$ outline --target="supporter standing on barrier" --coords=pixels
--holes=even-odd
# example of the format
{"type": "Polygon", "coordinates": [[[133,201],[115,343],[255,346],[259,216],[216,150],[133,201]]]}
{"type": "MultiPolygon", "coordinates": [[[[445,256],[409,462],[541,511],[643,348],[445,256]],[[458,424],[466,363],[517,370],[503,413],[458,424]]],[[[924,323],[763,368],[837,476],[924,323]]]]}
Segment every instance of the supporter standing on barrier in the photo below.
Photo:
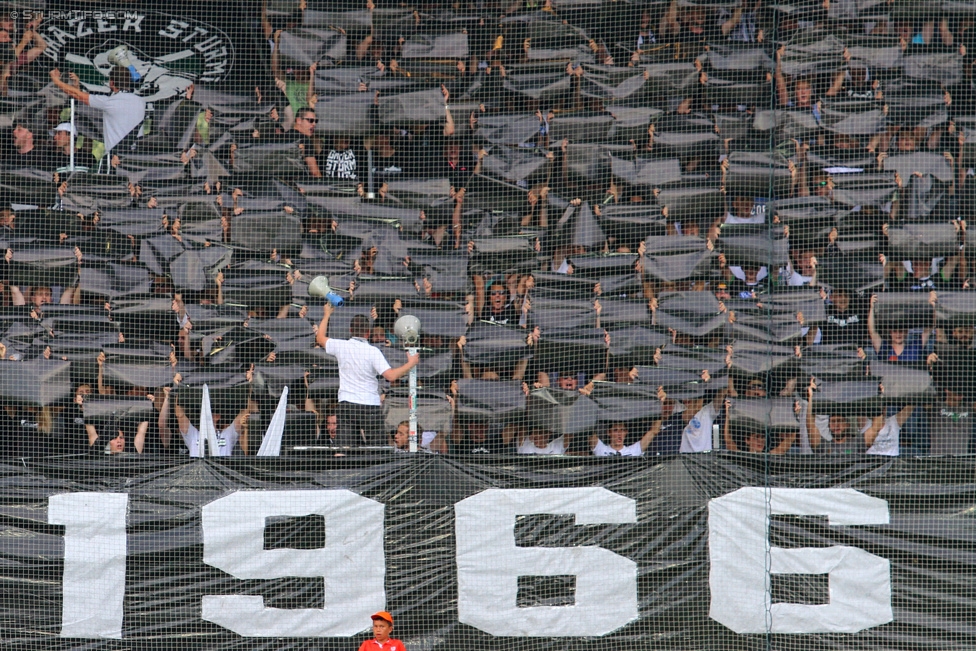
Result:
{"type": "Polygon", "coordinates": [[[406,651],[404,644],[401,640],[391,638],[390,635],[394,627],[392,615],[388,612],[384,611],[380,611],[372,615],[373,627],[373,639],[364,641],[359,647],[359,651],[406,651]]]}
{"type": "Polygon", "coordinates": [[[408,354],[408,362],[393,370],[380,351],[368,342],[371,326],[369,319],[363,315],[354,316],[350,325],[351,338],[347,340],[327,337],[329,320],[336,307],[327,301],[323,307],[324,313],[316,335],[316,343],[337,359],[339,368],[338,411],[340,445],[386,445],[387,441],[381,405],[377,376],[381,376],[390,382],[394,382],[407,374],[420,360],[419,354],[408,354]]]}
{"type": "Polygon", "coordinates": [[[103,140],[107,155],[141,125],[145,117],[146,103],[144,99],[131,92],[131,71],[115,65],[110,72],[107,84],[111,91],[111,96],[92,95],[80,89],[76,76],[72,74],[72,84],[65,83],[61,78],[61,73],[57,68],[50,70],[50,76],[54,84],[68,96],[102,112],[103,140]]]}

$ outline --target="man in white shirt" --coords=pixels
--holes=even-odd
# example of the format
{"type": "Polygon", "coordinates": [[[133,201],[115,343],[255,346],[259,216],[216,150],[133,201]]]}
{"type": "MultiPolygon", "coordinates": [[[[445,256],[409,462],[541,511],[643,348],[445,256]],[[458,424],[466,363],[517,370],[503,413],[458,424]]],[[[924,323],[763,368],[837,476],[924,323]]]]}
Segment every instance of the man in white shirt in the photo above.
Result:
{"type": "MultiPolygon", "coordinates": [[[[247,403],[249,399],[228,427],[221,429],[222,414],[212,412],[213,425],[217,434],[216,439],[217,449],[209,451],[209,456],[231,456],[244,431],[250,411],[247,403]]],[[[202,457],[207,444],[201,442],[201,434],[197,427],[192,424],[183,407],[174,400],[173,411],[176,416],[179,430],[189,453],[190,457],[202,457]]],[[[171,434],[168,423],[170,402],[170,387],[164,387],[164,398],[159,417],[160,438],[164,448],[169,448],[171,434]]],[[[253,380],[253,366],[245,373],[248,383],[253,380]]],[[[174,377],[174,386],[178,386],[183,378],[178,372],[174,377]]],[[[246,438],[242,446],[246,453],[246,438]]]]}
{"type": "Polygon", "coordinates": [[[732,197],[730,209],[726,214],[724,224],[765,224],[765,205],[757,205],[753,197],[739,193],[732,197]]]}
{"type": "Polygon", "coordinates": [[[905,406],[892,416],[886,417],[883,413],[873,417],[859,417],[860,437],[854,436],[852,432],[854,424],[848,417],[830,414],[826,430],[813,414],[813,386],[807,389],[808,398],[807,403],[806,428],[810,446],[815,452],[835,452],[862,453],[885,456],[900,456],[900,431],[913,412],[914,405],[905,406]]]}
{"type": "Polygon", "coordinates": [[[566,434],[553,439],[552,432],[543,428],[535,427],[528,433],[523,432],[519,438],[517,453],[522,454],[555,455],[565,455],[567,446],[566,434]]]}
{"type": "Polygon", "coordinates": [[[72,75],[72,84],[65,83],[61,78],[60,72],[56,67],[50,71],[50,76],[54,84],[67,95],[102,112],[103,128],[103,138],[106,154],[110,156],[115,147],[144,121],[146,109],[145,100],[131,92],[131,75],[129,70],[115,65],[110,72],[108,83],[112,95],[91,95],[81,89],[76,76],[72,75]]]}
{"type": "Polygon", "coordinates": [[[900,456],[900,430],[911,415],[914,408],[914,405],[907,405],[894,415],[887,417],[879,416],[864,424],[861,431],[864,436],[867,447],[866,454],[889,456],[900,456]]]}
{"type": "MultiPolygon", "coordinates": [[[[418,451],[423,453],[432,454],[440,454],[446,444],[438,432],[428,430],[419,432],[418,451]]],[[[391,437],[391,441],[394,453],[409,453],[409,421],[403,421],[398,424],[397,428],[391,437]]]]}
{"type": "Polygon", "coordinates": [[[724,392],[720,392],[719,396],[714,401],[706,403],[704,398],[682,400],[683,407],[682,416],[685,422],[680,449],[680,453],[704,452],[712,449],[713,438],[712,426],[719,413],[715,403],[724,399],[724,392]]]}
{"type": "Polygon", "coordinates": [[[316,334],[316,343],[337,359],[339,368],[338,412],[339,428],[339,445],[347,446],[368,445],[383,446],[387,443],[379,391],[378,375],[390,382],[394,382],[404,376],[419,363],[419,354],[409,354],[407,363],[393,370],[380,351],[368,342],[371,326],[369,319],[362,315],[355,315],[350,324],[351,338],[347,340],[327,337],[327,331],[330,318],[336,308],[327,301],[323,309],[323,316],[316,334]]]}
{"type": "Polygon", "coordinates": [[[625,445],[629,430],[628,425],[623,422],[612,423],[609,427],[607,433],[608,445],[596,435],[591,437],[590,444],[594,456],[632,456],[637,457],[641,456],[661,429],[664,420],[656,420],[640,440],[630,445],[625,445]]]}

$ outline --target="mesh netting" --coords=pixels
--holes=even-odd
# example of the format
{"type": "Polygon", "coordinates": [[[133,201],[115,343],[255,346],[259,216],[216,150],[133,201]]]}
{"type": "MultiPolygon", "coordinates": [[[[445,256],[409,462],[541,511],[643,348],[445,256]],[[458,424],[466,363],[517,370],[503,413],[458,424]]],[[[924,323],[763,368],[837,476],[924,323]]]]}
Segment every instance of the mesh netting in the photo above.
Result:
{"type": "Polygon", "coordinates": [[[25,648],[121,648],[127,639],[146,648],[349,648],[376,610],[390,610],[412,648],[671,648],[676,649],[973,648],[970,539],[971,486],[973,439],[976,304],[967,236],[974,190],[976,4],[961,1],[553,0],[368,1],[270,0],[232,4],[180,2],[7,4],[0,20],[0,451],[4,464],[0,636],[25,648]]]}

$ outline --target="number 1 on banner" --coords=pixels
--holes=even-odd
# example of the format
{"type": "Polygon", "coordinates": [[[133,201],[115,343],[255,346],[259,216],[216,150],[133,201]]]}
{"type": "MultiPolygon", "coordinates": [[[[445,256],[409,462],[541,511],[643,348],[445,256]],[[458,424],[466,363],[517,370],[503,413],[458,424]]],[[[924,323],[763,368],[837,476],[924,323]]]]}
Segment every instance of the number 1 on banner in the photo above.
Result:
{"type": "Polygon", "coordinates": [[[122,638],[122,633],[126,572],[126,524],[128,495],[124,493],[91,493],[56,494],[48,499],[48,523],[65,526],[63,596],[61,637],[86,638],[122,638]]]}

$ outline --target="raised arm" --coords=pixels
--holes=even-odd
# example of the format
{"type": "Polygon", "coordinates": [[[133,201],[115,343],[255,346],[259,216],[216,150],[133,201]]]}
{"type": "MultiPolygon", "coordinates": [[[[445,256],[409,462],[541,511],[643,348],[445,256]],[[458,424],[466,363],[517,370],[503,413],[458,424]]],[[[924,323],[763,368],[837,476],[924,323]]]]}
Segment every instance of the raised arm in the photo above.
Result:
{"type": "Polygon", "coordinates": [[[325,349],[328,340],[327,331],[330,318],[335,308],[330,302],[326,302],[323,307],[323,316],[316,333],[316,344],[325,349]]]}
{"type": "Polygon", "coordinates": [[[88,105],[90,104],[89,98],[89,94],[81,89],[66,83],[62,80],[60,72],[57,68],[52,68],[49,73],[52,81],[59,89],[70,97],[88,105]]]}
{"type": "Polygon", "coordinates": [[[878,298],[877,293],[871,296],[867,322],[867,327],[872,346],[876,353],[880,352],[883,343],[882,339],[877,331],[875,323],[875,308],[878,298]]]}
{"type": "Polygon", "coordinates": [[[723,36],[727,36],[735,27],[740,22],[743,11],[743,7],[741,5],[735,9],[731,17],[721,25],[721,29],[723,36]]]}
{"type": "Polygon", "coordinates": [[[160,412],[158,418],[158,424],[160,432],[160,440],[164,449],[168,449],[171,441],[171,432],[169,428],[170,393],[171,387],[162,387],[164,397],[160,408],[160,412]]]}
{"type": "MultiPolygon", "coordinates": [[[[964,160],[963,156],[966,139],[966,135],[964,131],[960,131],[957,136],[958,150],[956,157],[958,183],[957,190],[957,194],[961,195],[965,185],[967,177],[967,169],[964,165],[964,160]]],[[[961,274],[965,279],[966,269],[966,257],[963,255],[961,274]]]]}
{"type": "Polygon", "coordinates": [[[274,32],[274,42],[271,57],[271,67],[273,76],[276,82],[282,79],[279,60],[279,45],[281,30],[279,29],[274,32]]]}
{"type": "Polygon", "coordinates": [[[174,403],[174,412],[176,416],[179,429],[182,436],[188,433],[191,423],[182,406],[178,402],[178,398],[174,403]]]}
{"type": "Polygon", "coordinates": [[[306,101],[309,106],[313,106],[315,102],[311,102],[311,98],[315,95],[315,76],[317,69],[317,62],[313,62],[308,70],[309,78],[306,94],[306,101]]]}
{"type": "Polygon", "coordinates": [[[99,395],[106,395],[111,393],[104,384],[104,365],[106,358],[104,352],[100,352],[97,357],[98,374],[97,377],[97,389],[99,395]]]}
{"type": "Polygon", "coordinates": [[[267,8],[267,0],[262,1],[261,16],[261,23],[263,34],[266,39],[271,38],[273,31],[273,27],[268,17],[267,8]]]}
{"type": "Polygon", "coordinates": [[[473,174],[482,174],[483,162],[484,159],[487,155],[487,151],[483,148],[479,148],[477,154],[477,158],[473,174]]]}
{"type": "Polygon", "coordinates": [[[896,419],[899,426],[900,427],[904,426],[905,422],[910,418],[914,408],[914,405],[905,405],[896,415],[896,419]]]}
{"type": "Polygon", "coordinates": [[[32,61],[46,50],[47,44],[40,33],[36,29],[43,17],[39,17],[27,24],[25,31],[20,43],[14,49],[14,53],[18,58],[33,40],[34,45],[29,52],[28,62],[32,61]]]}
{"type": "Polygon", "coordinates": [[[544,186],[540,189],[539,214],[539,226],[544,229],[548,227],[548,200],[549,186],[544,186]]]}
{"type": "Polygon", "coordinates": [[[528,432],[526,428],[512,424],[508,424],[503,429],[501,435],[502,441],[505,446],[510,446],[514,439],[516,448],[520,448],[528,436],[528,432]]]}
{"type": "Polygon", "coordinates": [[[738,451],[738,447],[735,443],[731,435],[729,412],[731,405],[731,400],[727,399],[724,402],[725,408],[725,416],[723,428],[723,438],[727,449],[731,451],[738,451]]]}
{"type": "Polygon", "coordinates": [[[457,354],[459,358],[462,370],[462,374],[465,379],[473,379],[473,372],[469,361],[466,360],[463,349],[466,344],[466,337],[462,335],[457,342],[457,354]]]}
{"type": "Polygon", "coordinates": [[[216,301],[216,305],[224,305],[224,297],[223,293],[222,286],[224,282],[224,274],[220,270],[215,277],[215,282],[217,290],[216,301]]]}
{"type": "MultiPolygon", "coordinates": [[[[12,305],[17,306],[21,306],[26,305],[26,300],[19,286],[10,285],[11,299],[12,305]]],[[[9,249],[8,250],[8,257],[10,256],[9,249]]]]}
{"type": "Polygon", "coordinates": [[[460,243],[463,230],[463,203],[466,192],[466,188],[460,188],[455,194],[455,206],[452,215],[452,224],[454,247],[456,249],[460,248],[460,243]]]}
{"type": "Polygon", "coordinates": [[[839,94],[843,87],[846,78],[847,70],[838,70],[835,74],[832,84],[826,93],[826,97],[833,97],[839,94]]]}
{"type": "MultiPolygon", "coordinates": [[[[309,379],[310,371],[306,370],[305,369],[303,379],[305,390],[304,411],[315,414],[317,417],[319,414],[314,401],[310,396],[309,379]]],[[[316,426],[318,429],[318,417],[316,420],[316,426]]]]}
{"type": "Polygon", "coordinates": [[[932,307],[933,311],[931,319],[928,325],[922,329],[921,338],[921,345],[923,349],[926,349],[929,341],[935,329],[936,318],[935,311],[938,300],[938,296],[936,291],[933,290],[929,292],[929,305],[932,307]]]}
{"type": "Polygon", "coordinates": [[[872,421],[870,427],[866,430],[864,434],[866,447],[869,448],[873,445],[880,431],[884,425],[885,419],[883,415],[879,415],[871,419],[872,421]]]}
{"type": "Polygon", "coordinates": [[[191,345],[190,332],[192,329],[192,322],[187,320],[186,324],[179,332],[178,338],[181,344],[183,354],[185,359],[192,361],[195,359],[195,355],[191,345]]]}
{"type": "MultiPolygon", "coordinates": [[[[233,425],[238,433],[242,432],[245,423],[250,413],[250,401],[251,387],[249,387],[248,395],[243,408],[234,419],[233,425]]],[[[251,364],[250,369],[244,374],[249,384],[253,381],[254,371],[254,364],[251,364]]]]}
{"type": "Polygon", "coordinates": [[[736,398],[739,396],[735,388],[734,384],[734,380],[732,374],[729,374],[727,381],[727,394],[729,397],[736,398]]]}
{"type": "MultiPolygon", "coordinates": [[[[178,403],[178,398],[174,397],[173,404],[173,411],[176,416],[178,425],[181,435],[185,435],[189,431],[190,423],[189,419],[186,414],[184,409],[178,403]]],[[[165,397],[163,408],[161,411],[160,423],[161,429],[166,425],[163,419],[163,415],[168,413],[168,400],[170,397],[170,387],[165,387],[164,392],[165,397]]],[[[173,380],[174,388],[178,387],[182,379],[181,374],[176,373],[173,380]]]]}
{"type": "Polygon", "coordinates": [[[78,270],[74,285],[65,288],[60,298],[59,303],[63,305],[76,304],[80,304],[80,291],[81,275],[83,255],[81,249],[76,246],[73,251],[78,264],[78,270]]]}
{"type": "Polygon", "coordinates": [[[776,53],[775,82],[778,100],[781,106],[787,106],[789,103],[789,94],[782,68],[781,58],[785,51],[786,47],[785,44],[779,47],[776,53]]]}
{"type": "Polygon", "coordinates": [[[797,436],[797,432],[791,432],[787,433],[784,433],[780,443],[771,449],[769,453],[773,455],[785,455],[796,441],[797,436]]]}
{"type": "Polygon", "coordinates": [[[373,17],[373,13],[375,9],[375,3],[371,0],[367,0],[366,7],[370,15],[369,17],[370,33],[356,46],[355,51],[357,60],[361,60],[365,58],[369,52],[374,40],[374,32],[376,22],[373,17]]]}
{"type": "Polygon", "coordinates": [[[452,114],[449,107],[449,92],[445,85],[441,84],[441,91],[444,98],[445,117],[446,121],[443,130],[443,136],[448,137],[455,135],[456,127],[452,114]]]}
{"type": "Polygon", "coordinates": [[[656,436],[658,435],[662,428],[663,424],[663,418],[654,422],[640,440],[641,452],[645,451],[656,436]]]}
{"type": "Polygon", "coordinates": [[[952,32],[949,27],[948,18],[943,16],[940,21],[939,28],[940,35],[943,45],[952,47],[954,43],[954,38],[952,32]]]}
{"type": "Polygon", "coordinates": [[[560,142],[561,156],[561,170],[563,185],[564,188],[569,188],[569,174],[568,151],[569,140],[565,138],[560,142]]]}
{"type": "Polygon", "coordinates": [[[149,421],[141,421],[138,427],[136,436],[134,442],[135,451],[140,454],[143,453],[145,445],[145,441],[149,426],[149,421]]]}
{"type": "Polygon", "coordinates": [[[659,31],[662,36],[676,35],[680,30],[680,24],[678,21],[678,0],[672,0],[668,10],[662,17],[659,31]]]}
{"type": "MultiPolygon", "coordinates": [[[[718,413],[725,401],[728,394],[726,389],[722,388],[717,391],[713,400],[712,403],[716,413],[718,413]]],[[[702,377],[705,382],[710,382],[710,376],[707,371],[703,371],[702,377]]]]}
{"type": "Polygon", "coordinates": [[[810,385],[807,389],[807,396],[808,400],[805,420],[808,434],[808,438],[811,448],[817,448],[821,444],[822,440],[819,430],[816,425],[816,419],[814,414],[813,403],[814,387],[812,379],[810,385]]]}
{"type": "Polygon", "coordinates": [[[86,424],[85,429],[88,437],[88,441],[89,447],[93,446],[98,438],[98,434],[96,429],[94,425],[86,424]]]}

